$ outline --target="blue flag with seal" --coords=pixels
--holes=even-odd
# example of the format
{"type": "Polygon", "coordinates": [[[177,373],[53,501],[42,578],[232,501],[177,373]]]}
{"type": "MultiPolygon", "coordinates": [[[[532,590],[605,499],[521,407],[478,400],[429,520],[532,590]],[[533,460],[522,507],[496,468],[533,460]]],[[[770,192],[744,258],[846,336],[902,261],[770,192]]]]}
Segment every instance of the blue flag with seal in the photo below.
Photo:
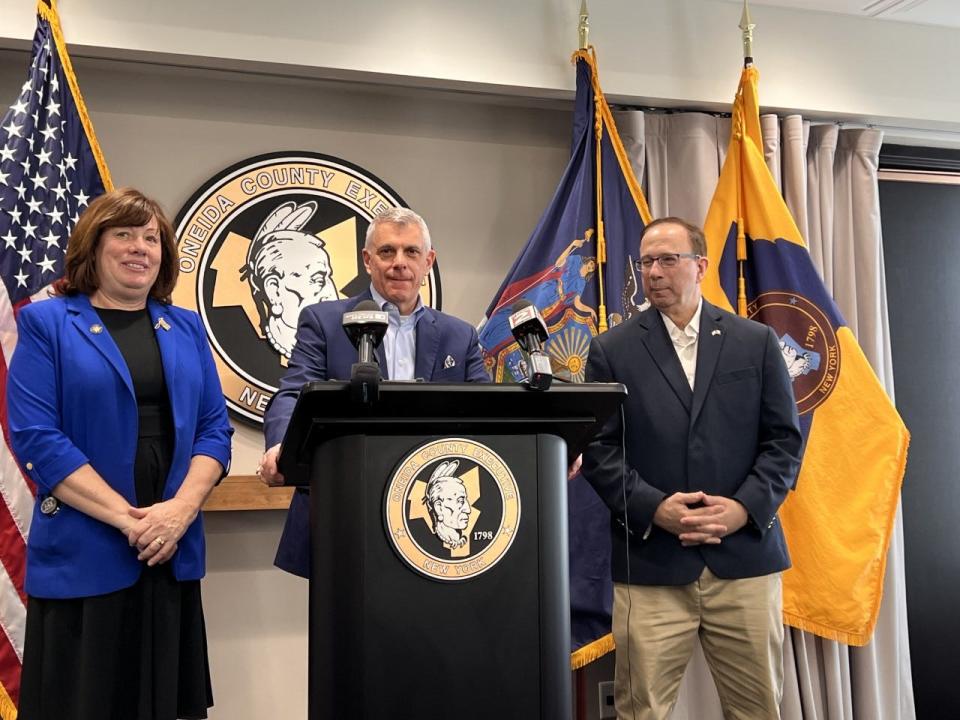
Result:
{"type": "MultiPolygon", "coordinates": [[[[595,54],[592,48],[575,53],[577,84],[571,158],[551,202],[512,267],[488,309],[479,336],[487,369],[496,382],[518,382],[526,376],[521,349],[511,334],[508,320],[513,303],[526,299],[539,309],[551,333],[545,347],[556,376],[573,382],[582,382],[591,338],[639,311],[643,293],[634,265],[640,235],[651,216],[619,136],[611,112],[600,88],[595,54]]],[[[613,649],[610,631],[612,595],[608,509],[581,475],[568,484],[572,629],[571,665],[576,670],[613,649]]]]}

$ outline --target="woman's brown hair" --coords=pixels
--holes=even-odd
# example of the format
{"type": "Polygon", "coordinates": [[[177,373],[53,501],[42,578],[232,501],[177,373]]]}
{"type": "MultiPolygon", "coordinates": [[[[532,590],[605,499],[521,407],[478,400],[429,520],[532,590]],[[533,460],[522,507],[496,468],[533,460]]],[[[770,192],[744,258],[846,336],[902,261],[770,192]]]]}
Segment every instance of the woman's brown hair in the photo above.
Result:
{"type": "Polygon", "coordinates": [[[178,255],[173,228],[160,205],[134,188],[121,188],[103,194],[92,201],[80,217],[70,236],[67,247],[63,277],[54,283],[53,290],[55,295],[93,294],[101,285],[96,266],[96,250],[103,231],[112,227],[136,227],[146,225],[155,216],[159,226],[162,253],[160,266],[157,278],[148,295],[162,302],[169,303],[179,274],[178,255]]]}

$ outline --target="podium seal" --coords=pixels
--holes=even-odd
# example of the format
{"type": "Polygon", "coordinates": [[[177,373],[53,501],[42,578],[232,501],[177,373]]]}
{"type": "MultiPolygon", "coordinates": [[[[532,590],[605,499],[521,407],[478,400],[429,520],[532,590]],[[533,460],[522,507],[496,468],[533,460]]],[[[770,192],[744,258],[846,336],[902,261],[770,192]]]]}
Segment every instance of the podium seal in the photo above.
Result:
{"type": "Polygon", "coordinates": [[[407,456],[392,475],[386,487],[384,502],[385,531],[396,553],[414,570],[433,579],[444,581],[461,581],[470,579],[490,569],[503,559],[512,545],[520,519],[521,511],[518,487],[514,475],[499,455],[489,447],[470,439],[446,438],[421,445],[407,456]]]}

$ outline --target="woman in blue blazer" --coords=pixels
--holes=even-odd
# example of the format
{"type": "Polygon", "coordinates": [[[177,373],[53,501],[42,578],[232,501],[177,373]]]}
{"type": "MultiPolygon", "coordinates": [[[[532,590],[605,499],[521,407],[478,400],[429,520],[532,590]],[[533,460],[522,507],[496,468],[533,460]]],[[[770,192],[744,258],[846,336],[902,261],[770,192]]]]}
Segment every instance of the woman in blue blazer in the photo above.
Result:
{"type": "Polygon", "coordinates": [[[200,507],[229,466],[231,430],[214,362],[198,315],[168,304],[179,271],[174,232],[159,205],[135,190],[123,189],[104,194],[91,203],[74,228],[66,252],[64,277],[54,285],[54,298],[24,306],[18,313],[19,340],[9,369],[7,396],[11,441],[22,469],[36,485],[37,497],[27,544],[26,588],[28,608],[19,715],[22,720],[170,720],[205,717],[212,704],[199,580],[204,574],[204,542],[200,507]]]}

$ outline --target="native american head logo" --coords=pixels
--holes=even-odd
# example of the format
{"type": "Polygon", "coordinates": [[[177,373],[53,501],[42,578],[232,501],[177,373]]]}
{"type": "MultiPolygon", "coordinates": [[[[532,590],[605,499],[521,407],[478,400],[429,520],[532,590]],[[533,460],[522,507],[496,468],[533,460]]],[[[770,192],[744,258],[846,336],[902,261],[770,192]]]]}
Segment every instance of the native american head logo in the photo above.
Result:
{"type": "MultiPolygon", "coordinates": [[[[258,423],[279,383],[294,346],[299,314],[312,303],[354,296],[370,285],[361,254],[367,227],[374,216],[390,208],[406,205],[387,185],[363,169],[334,157],[302,152],[273,154],[251,158],[219,173],[196,192],[180,212],[177,222],[181,277],[174,294],[174,303],[199,311],[210,340],[228,407],[242,417],[258,423]]],[[[440,307],[439,271],[435,263],[420,294],[425,305],[440,307]]]]}
{"type": "Polygon", "coordinates": [[[246,264],[241,271],[241,279],[247,280],[260,317],[260,329],[272,346],[285,357],[289,358],[293,347],[300,312],[309,305],[325,300],[335,300],[340,297],[333,281],[333,266],[323,240],[319,237],[301,230],[317,211],[317,202],[310,201],[298,206],[293,201],[281,204],[267,216],[249,246],[246,264]]]}
{"type": "Polygon", "coordinates": [[[385,528],[398,555],[416,571],[439,580],[464,580],[486,571],[504,557],[516,536],[520,519],[520,497],[515,477],[503,460],[490,448],[473,440],[450,438],[426,443],[410,453],[393,474],[385,492],[385,528]]]}
{"type": "Polygon", "coordinates": [[[425,488],[422,501],[428,511],[434,534],[443,542],[444,546],[452,550],[463,547],[468,541],[467,532],[471,516],[474,512],[464,480],[454,474],[459,464],[459,459],[439,463],[434,470],[425,488]]]}

